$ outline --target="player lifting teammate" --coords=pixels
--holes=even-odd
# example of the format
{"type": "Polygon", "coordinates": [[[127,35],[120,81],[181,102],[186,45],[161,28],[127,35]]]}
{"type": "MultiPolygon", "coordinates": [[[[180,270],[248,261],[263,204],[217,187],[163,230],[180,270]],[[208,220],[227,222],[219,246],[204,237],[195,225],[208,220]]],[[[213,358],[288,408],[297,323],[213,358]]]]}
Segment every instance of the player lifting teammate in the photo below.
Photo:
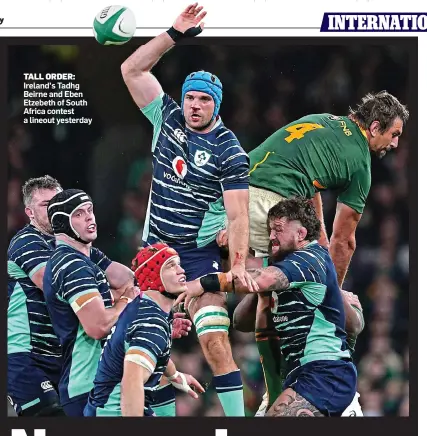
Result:
{"type": "MultiPolygon", "coordinates": [[[[250,214],[250,246],[256,256],[267,256],[269,244],[269,233],[267,229],[267,214],[269,209],[282,199],[297,196],[313,199],[318,215],[322,223],[322,232],[319,242],[325,246],[329,245],[323,222],[323,216],[320,192],[329,189],[337,193],[337,205],[330,245],[330,254],[337,271],[338,285],[342,288],[346,273],[356,246],[355,231],[362,214],[371,185],[371,152],[382,158],[389,151],[396,148],[410,112],[393,95],[383,91],[375,94],[367,94],[354,110],[350,109],[348,116],[337,116],[329,114],[308,115],[285,126],[273,134],[249,154],[251,163],[249,208],[250,214]]],[[[277,366],[273,358],[279,354],[277,336],[271,328],[269,296],[249,295],[239,304],[238,311],[240,319],[251,318],[243,309],[255,310],[257,298],[256,337],[269,393],[277,392],[279,388],[277,366]]]]}
{"type": "MultiPolygon", "coordinates": [[[[357,375],[347,343],[344,308],[335,268],[327,249],[321,246],[317,241],[320,235],[320,223],[310,199],[294,198],[280,201],[268,212],[268,223],[271,230],[270,237],[272,244],[271,266],[248,270],[259,286],[259,292],[272,292],[274,304],[272,308],[274,326],[279,336],[281,345],[281,353],[286,363],[286,375],[282,391],[270,408],[266,415],[275,417],[288,416],[299,417],[322,416],[341,416],[353,400],[356,392],[357,375]]],[[[188,284],[187,297],[215,291],[219,285],[223,292],[246,292],[250,291],[237,279],[233,279],[229,273],[208,274],[208,275],[188,284]]],[[[185,297],[185,293],[177,299],[177,303],[185,297]]]]}
{"type": "MultiPolygon", "coordinates": [[[[188,280],[193,280],[206,274],[219,271],[221,267],[220,251],[215,238],[228,220],[231,273],[252,289],[257,287],[256,282],[244,271],[248,248],[248,177],[249,163],[248,158],[234,134],[224,126],[219,114],[222,97],[222,84],[216,75],[203,71],[189,74],[183,83],[181,107],[169,96],[163,92],[161,85],[150,71],[166,51],[172,48],[181,38],[194,36],[202,32],[202,20],[206,14],[196,3],[187,7],[168,31],[161,34],[136,50],[122,65],[122,75],[132,97],[137,105],[154,126],[154,134],[152,143],[153,161],[153,176],[148,211],[143,234],[143,245],[165,242],[178,252],[188,280]]],[[[243,388],[240,372],[233,359],[228,336],[229,320],[224,293],[202,295],[193,301],[188,310],[195,326],[204,355],[214,374],[213,381],[226,416],[244,416],[243,388]]]]}

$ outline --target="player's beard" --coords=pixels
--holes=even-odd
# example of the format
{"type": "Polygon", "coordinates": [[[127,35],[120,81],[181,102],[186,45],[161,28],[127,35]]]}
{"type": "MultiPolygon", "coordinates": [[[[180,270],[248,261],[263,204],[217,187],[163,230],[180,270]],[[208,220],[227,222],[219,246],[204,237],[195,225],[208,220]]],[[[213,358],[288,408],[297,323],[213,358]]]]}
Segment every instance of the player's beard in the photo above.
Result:
{"type": "Polygon", "coordinates": [[[33,221],[36,226],[45,233],[50,234],[48,235],[53,235],[53,230],[50,223],[47,218],[45,219],[40,216],[35,211],[34,213],[34,217],[33,221]]]}
{"type": "Polygon", "coordinates": [[[386,150],[383,150],[376,152],[376,156],[380,159],[383,159],[387,153],[387,151],[386,150]]]}
{"type": "MultiPolygon", "coordinates": [[[[195,126],[191,124],[190,123],[190,122],[186,120],[187,125],[192,129],[195,131],[202,131],[208,128],[214,121],[213,119],[212,119],[201,125],[195,126]]],[[[189,119],[187,120],[190,120],[190,116],[189,119]]]]}
{"type": "Polygon", "coordinates": [[[271,248],[272,246],[270,241],[269,248],[269,256],[272,262],[279,262],[281,261],[287,256],[298,249],[296,248],[298,247],[294,246],[285,248],[281,247],[279,249],[277,252],[273,253],[271,248]]]}

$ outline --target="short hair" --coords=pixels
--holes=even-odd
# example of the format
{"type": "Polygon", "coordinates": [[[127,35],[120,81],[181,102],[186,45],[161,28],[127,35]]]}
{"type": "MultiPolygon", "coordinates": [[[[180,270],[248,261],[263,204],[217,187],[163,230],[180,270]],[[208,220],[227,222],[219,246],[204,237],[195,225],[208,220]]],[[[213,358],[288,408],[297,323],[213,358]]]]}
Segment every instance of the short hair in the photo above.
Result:
{"type": "Polygon", "coordinates": [[[48,175],[43,176],[35,178],[31,178],[25,182],[22,188],[23,200],[24,204],[26,207],[31,204],[33,197],[34,192],[40,189],[58,189],[62,190],[60,183],[55,179],[48,175]]]}
{"type": "Polygon", "coordinates": [[[301,197],[290,198],[282,200],[270,209],[268,213],[268,223],[272,220],[285,218],[289,221],[299,221],[307,230],[306,240],[311,241],[319,239],[320,235],[321,224],[319,219],[316,214],[314,206],[311,200],[301,197]]]}
{"type": "Polygon", "coordinates": [[[406,106],[401,103],[396,97],[384,90],[374,94],[369,93],[362,98],[361,102],[357,105],[356,109],[349,108],[349,114],[354,117],[363,129],[368,129],[372,122],[377,121],[380,123],[380,131],[384,132],[391,127],[396,118],[400,118],[404,124],[405,124],[409,117],[409,112],[406,106]]]}

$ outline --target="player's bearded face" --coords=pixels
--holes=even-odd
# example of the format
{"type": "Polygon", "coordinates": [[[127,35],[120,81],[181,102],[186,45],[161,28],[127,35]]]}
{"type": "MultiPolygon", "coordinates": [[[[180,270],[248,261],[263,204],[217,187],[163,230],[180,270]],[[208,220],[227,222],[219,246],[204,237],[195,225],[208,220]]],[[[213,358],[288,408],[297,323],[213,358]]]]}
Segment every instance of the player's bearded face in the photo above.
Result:
{"type": "Polygon", "coordinates": [[[187,289],[185,271],[180,265],[180,260],[177,258],[172,258],[165,263],[162,267],[161,271],[161,275],[162,281],[166,291],[172,294],[179,294],[186,291],[187,289]]]}
{"type": "Polygon", "coordinates": [[[93,242],[97,237],[97,228],[92,202],[87,204],[83,205],[74,212],[71,218],[71,224],[74,229],[84,241],[93,242]]]}
{"type": "Polygon", "coordinates": [[[289,221],[284,218],[279,219],[274,219],[269,222],[270,234],[271,254],[272,260],[278,261],[284,258],[284,257],[298,248],[298,231],[300,224],[296,221],[289,221]]]}
{"type": "Polygon", "coordinates": [[[53,234],[52,228],[49,221],[47,213],[47,207],[50,200],[52,198],[59,192],[54,189],[39,189],[33,193],[31,204],[26,209],[26,213],[39,228],[45,232],[49,234],[53,234]]]}
{"type": "Polygon", "coordinates": [[[369,143],[371,150],[380,158],[384,157],[387,152],[398,147],[399,137],[402,133],[403,125],[402,119],[396,118],[393,123],[391,127],[384,132],[380,133],[375,127],[371,126],[370,132],[371,136],[369,143]]]}
{"type": "Polygon", "coordinates": [[[185,94],[183,105],[184,117],[187,125],[192,129],[198,131],[203,131],[209,127],[210,127],[215,106],[213,98],[209,95],[205,93],[196,91],[192,91],[185,94]]]}

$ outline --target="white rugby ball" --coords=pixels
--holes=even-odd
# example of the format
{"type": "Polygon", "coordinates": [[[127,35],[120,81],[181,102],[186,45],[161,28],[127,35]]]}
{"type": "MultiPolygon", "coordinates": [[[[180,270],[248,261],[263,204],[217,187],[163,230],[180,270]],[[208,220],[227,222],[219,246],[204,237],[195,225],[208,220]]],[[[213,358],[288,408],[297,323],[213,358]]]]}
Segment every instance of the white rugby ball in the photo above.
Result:
{"type": "Polygon", "coordinates": [[[121,45],[129,41],[133,36],[136,30],[136,21],[133,12],[125,6],[113,5],[106,7],[96,15],[93,24],[93,30],[96,40],[103,45],[121,45]]]}

